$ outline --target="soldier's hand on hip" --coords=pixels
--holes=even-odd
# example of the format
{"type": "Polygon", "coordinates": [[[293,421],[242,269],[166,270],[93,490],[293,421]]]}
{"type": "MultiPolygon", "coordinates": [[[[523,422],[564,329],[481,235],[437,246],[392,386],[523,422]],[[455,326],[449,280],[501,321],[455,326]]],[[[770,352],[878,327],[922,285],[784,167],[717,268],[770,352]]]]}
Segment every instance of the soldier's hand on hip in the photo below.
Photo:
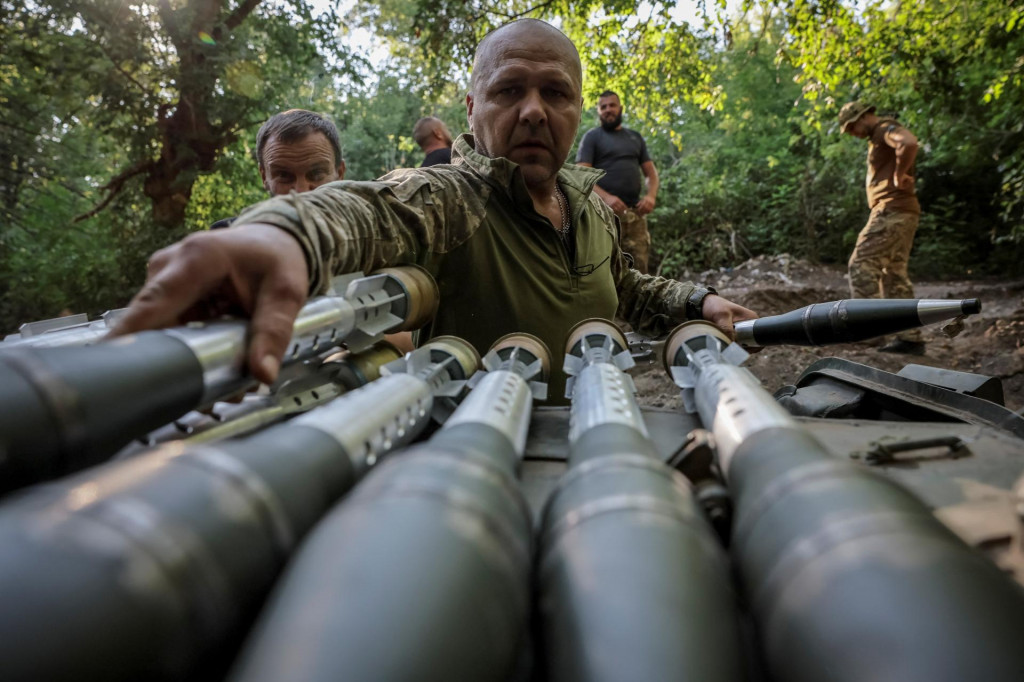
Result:
{"type": "Polygon", "coordinates": [[[739,321],[756,319],[760,317],[756,312],[734,303],[718,295],[710,294],[704,298],[701,313],[703,319],[714,324],[727,334],[730,339],[735,340],[735,331],[734,324],[739,321]]]}
{"type": "Polygon", "coordinates": [[[230,313],[250,316],[252,320],[247,357],[250,372],[260,382],[271,383],[276,379],[282,357],[291,339],[294,320],[307,298],[308,276],[304,254],[294,237],[271,225],[253,224],[194,234],[175,244],[154,254],[150,259],[146,284],[135,296],[112,332],[112,336],[178,325],[230,313]]]}
{"type": "Polygon", "coordinates": [[[901,189],[908,190],[914,190],[916,182],[915,177],[910,175],[904,175],[894,174],[893,178],[894,186],[901,189]]]}
{"type": "Polygon", "coordinates": [[[655,206],[655,199],[649,196],[645,196],[636,204],[635,211],[642,216],[646,216],[654,210],[655,206]]]}
{"type": "Polygon", "coordinates": [[[621,216],[629,207],[618,197],[614,195],[608,194],[602,197],[615,214],[621,216]]]}

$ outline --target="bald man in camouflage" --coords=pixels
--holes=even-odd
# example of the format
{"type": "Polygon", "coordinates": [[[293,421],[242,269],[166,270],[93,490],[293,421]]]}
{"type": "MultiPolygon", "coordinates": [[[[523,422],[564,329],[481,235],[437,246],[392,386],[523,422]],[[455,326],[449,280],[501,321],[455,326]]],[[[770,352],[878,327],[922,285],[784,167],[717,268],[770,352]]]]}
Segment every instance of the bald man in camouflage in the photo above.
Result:
{"type": "MultiPolygon", "coordinates": [[[[874,106],[855,101],[844,105],[839,114],[841,132],[868,141],[866,192],[871,213],[867,224],[860,233],[849,261],[850,294],[855,298],[914,298],[913,287],[907,272],[908,261],[919,219],[920,207],[915,194],[915,159],[918,148],[917,138],[894,119],[876,116],[874,106]]],[[[899,333],[895,339],[881,348],[883,352],[923,355],[926,349],[921,332],[915,329],[899,333]]]]}

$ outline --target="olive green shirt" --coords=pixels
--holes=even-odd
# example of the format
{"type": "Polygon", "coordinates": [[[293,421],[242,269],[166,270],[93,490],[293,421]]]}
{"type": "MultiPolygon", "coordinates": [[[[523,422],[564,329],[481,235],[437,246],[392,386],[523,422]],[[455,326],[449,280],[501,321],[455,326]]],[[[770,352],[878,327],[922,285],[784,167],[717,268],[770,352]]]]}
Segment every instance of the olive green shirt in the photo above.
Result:
{"type": "Polygon", "coordinates": [[[579,321],[590,317],[613,318],[617,313],[641,333],[659,336],[686,319],[685,303],[694,285],[642,274],[629,268],[617,244],[618,225],[614,214],[592,190],[602,171],[568,164],[559,171],[558,182],[571,205],[575,255],[573,259],[548,219],[536,212],[518,166],[504,158],[491,159],[475,152],[472,137],[464,134],[454,143],[452,165],[395,171],[377,181],[328,183],[310,192],[274,198],[246,210],[236,223],[270,223],[287,231],[299,241],[309,265],[311,295],[325,292],[332,275],[410,263],[423,265],[437,280],[441,297],[438,315],[420,339],[452,334],[468,340],[483,354],[495,340],[511,332],[528,332],[541,338],[553,353],[548,403],[561,403],[566,379],[561,370],[568,330],[579,321]]]}

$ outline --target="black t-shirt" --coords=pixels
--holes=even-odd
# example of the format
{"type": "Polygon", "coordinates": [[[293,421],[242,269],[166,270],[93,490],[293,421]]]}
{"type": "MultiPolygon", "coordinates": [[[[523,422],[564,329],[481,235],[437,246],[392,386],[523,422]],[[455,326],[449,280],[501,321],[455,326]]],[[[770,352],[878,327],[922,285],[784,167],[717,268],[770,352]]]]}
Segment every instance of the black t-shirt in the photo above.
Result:
{"type": "Polygon", "coordinates": [[[598,181],[598,185],[606,191],[618,197],[628,206],[633,207],[638,203],[643,189],[644,177],[640,167],[644,163],[650,160],[645,142],[639,133],[625,128],[609,132],[599,126],[588,131],[581,140],[576,159],[577,163],[589,163],[594,167],[605,171],[606,175],[598,181]]]}
{"type": "Polygon", "coordinates": [[[444,147],[442,148],[436,149],[428,153],[420,167],[426,167],[441,164],[450,164],[451,160],[451,147],[444,147]]]}
{"type": "Polygon", "coordinates": [[[210,227],[210,229],[221,229],[229,227],[232,223],[236,220],[237,216],[233,217],[222,219],[214,223],[210,227]]]}

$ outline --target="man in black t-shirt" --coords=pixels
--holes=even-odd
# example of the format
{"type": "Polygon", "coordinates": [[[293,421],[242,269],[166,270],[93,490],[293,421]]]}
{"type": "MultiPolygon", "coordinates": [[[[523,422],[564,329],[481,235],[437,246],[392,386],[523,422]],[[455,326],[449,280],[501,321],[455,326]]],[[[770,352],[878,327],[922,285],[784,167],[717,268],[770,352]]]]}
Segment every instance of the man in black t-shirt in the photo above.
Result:
{"type": "Polygon", "coordinates": [[[658,173],[648,154],[645,142],[640,134],[622,126],[623,109],[617,94],[608,90],[600,95],[597,110],[601,125],[588,131],[581,140],[576,159],[578,165],[598,168],[605,171],[605,175],[599,180],[595,190],[619,218],[621,227],[620,244],[622,250],[632,256],[636,269],[647,275],[650,238],[645,217],[654,209],[659,185],[658,173]]]}

